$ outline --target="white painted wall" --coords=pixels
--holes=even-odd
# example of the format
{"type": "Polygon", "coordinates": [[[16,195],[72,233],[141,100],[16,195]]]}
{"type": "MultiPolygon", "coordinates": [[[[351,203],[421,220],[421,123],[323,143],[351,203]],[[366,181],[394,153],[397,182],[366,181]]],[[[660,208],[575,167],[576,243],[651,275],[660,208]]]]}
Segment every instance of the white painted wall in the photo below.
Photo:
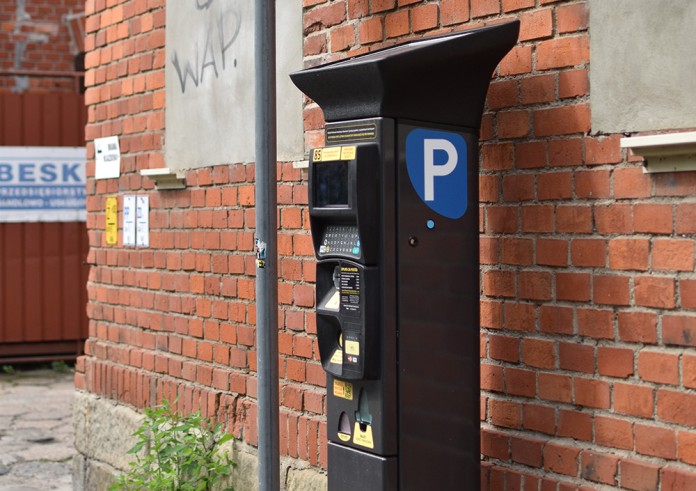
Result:
{"type": "MultiPolygon", "coordinates": [[[[178,170],[213,165],[254,161],[254,0],[171,0],[167,2],[166,37],[166,105],[165,166],[178,170]]],[[[283,161],[302,160],[303,154],[302,95],[289,80],[288,73],[302,68],[302,0],[282,0],[277,3],[278,158],[283,161]]]]}

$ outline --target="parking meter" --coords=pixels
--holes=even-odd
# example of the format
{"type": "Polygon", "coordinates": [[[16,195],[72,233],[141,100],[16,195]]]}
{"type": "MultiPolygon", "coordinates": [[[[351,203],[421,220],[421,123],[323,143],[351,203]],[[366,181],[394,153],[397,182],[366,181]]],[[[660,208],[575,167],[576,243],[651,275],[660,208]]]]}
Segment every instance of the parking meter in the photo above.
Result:
{"type": "Polygon", "coordinates": [[[517,41],[519,23],[515,21],[412,42],[294,73],[291,80],[325,111],[325,146],[309,151],[309,214],[317,265],[317,334],[322,366],[327,374],[328,479],[329,491],[440,490],[478,489],[480,452],[478,169],[478,130],[492,71],[517,41]]]}

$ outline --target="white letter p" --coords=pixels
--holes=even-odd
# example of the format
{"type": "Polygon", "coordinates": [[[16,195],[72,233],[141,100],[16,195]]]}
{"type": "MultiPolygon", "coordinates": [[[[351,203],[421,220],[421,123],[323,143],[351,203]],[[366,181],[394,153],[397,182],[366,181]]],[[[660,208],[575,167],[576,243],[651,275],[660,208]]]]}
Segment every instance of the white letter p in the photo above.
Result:
{"type": "Polygon", "coordinates": [[[458,160],[458,156],[456,148],[450,141],[443,139],[424,139],[424,201],[434,201],[434,178],[437,176],[445,176],[451,174],[457,166],[458,160]],[[441,150],[447,152],[447,160],[445,164],[441,165],[435,165],[434,160],[434,155],[436,150],[441,150]]]}

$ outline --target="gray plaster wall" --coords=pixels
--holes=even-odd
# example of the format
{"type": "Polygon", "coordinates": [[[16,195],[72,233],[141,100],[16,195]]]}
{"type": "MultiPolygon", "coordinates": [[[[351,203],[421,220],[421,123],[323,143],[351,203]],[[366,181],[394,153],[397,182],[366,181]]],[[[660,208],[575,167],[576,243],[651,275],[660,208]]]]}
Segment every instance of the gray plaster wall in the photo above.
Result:
{"type": "MultiPolygon", "coordinates": [[[[73,410],[73,417],[75,433],[75,446],[78,452],[73,462],[73,485],[75,491],[107,491],[119,473],[127,469],[132,456],[126,453],[136,443],[131,435],[138,427],[143,418],[142,414],[127,406],[84,392],[77,391],[75,395],[73,410]]],[[[258,458],[256,448],[234,441],[228,443],[225,449],[237,465],[229,481],[223,486],[233,486],[236,491],[258,491],[258,458]]],[[[281,462],[281,491],[327,491],[327,479],[325,474],[311,467],[307,462],[284,458],[281,462]]]]}
{"type": "Polygon", "coordinates": [[[696,0],[590,0],[590,34],[591,64],[590,69],[592,130],[596,132],[618,133],[696,127],[696,0]]]}
{"type": "MultiPolygon", "coordinates": [[[[165,132],[165,166],[178,170],[213,165],[254,161],[254,0],[206,0],[192,1],[168,0],[166,12],[166,54],[165,75],[166,93],[165,132]]],[[[303,159],[304,151],[302,111],[302,94],[291,84],[288,74],[303,67],[302,0],[284,0],[276,3],[277,69],[278,158],[282,161],[294,161],[303,159]]]]}

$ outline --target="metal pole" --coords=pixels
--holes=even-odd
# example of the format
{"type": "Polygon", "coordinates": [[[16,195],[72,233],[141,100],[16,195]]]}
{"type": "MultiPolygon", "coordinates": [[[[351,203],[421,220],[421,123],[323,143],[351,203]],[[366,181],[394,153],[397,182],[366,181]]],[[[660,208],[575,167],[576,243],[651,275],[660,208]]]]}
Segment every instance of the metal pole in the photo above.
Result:
{"type": "Polygon", "coordinates": [[[277,197],[276,168],[277,164],[276,103],[276,89],[275,0],[255,0],[255,144],[256,250],[257,256],[256,285],[258,395],[258,413],[259,491],[278,491],[280,487],[279,431],[277,307],[278,303],[277,272],[277,197]]]}

